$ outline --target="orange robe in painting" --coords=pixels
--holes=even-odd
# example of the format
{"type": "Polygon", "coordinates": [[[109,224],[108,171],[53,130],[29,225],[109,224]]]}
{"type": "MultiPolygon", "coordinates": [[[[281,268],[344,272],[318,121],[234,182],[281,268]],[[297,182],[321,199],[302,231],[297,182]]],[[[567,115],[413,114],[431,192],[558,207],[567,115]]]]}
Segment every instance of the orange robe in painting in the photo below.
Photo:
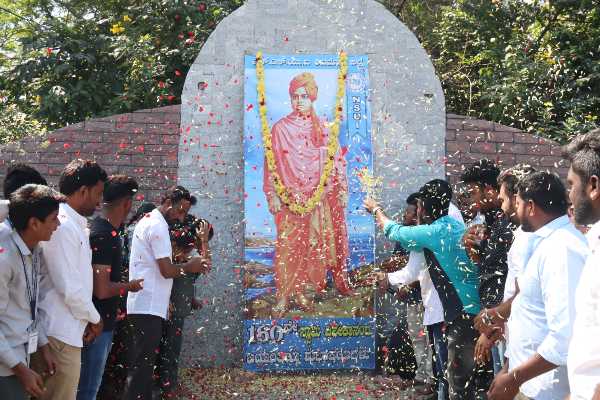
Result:
{"type": "MultiPolygon", "coordinates": [[[[301,216],[291,212],[282,202],[280,211],[274,212],[277,235],[274,259],[275,280],[278,298],[304,292],[307,285],[312,285],[315,290],[322,291],[326,288],[327,270],[331,271],[337,291],[346,295],[349,291],[346,263],[349,253],[345,211],[347,196],[346,161],[339,151],[334,162],[334,168],[327,183],[323,197],[317,206],[309,213],[301,216]]],[[[272,128],[272,144],[278,173],[289,192],[298,197],[304,202],[314,193],[327,160],[327,128],[321,123],[324,138],[315,144],[312,119],[293,113],[278,121],[272,128]]],[[[277,196],[265,159],[264,191],[271,207],[273,198],[277,196]]]]}

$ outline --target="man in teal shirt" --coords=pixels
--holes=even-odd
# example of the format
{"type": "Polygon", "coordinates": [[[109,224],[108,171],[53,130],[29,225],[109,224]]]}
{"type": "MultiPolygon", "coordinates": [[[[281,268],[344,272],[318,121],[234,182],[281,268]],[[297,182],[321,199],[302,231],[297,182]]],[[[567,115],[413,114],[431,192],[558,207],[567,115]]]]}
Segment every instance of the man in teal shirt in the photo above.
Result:
{"type": "Polygon", "coordinates": [[[447,215],[452,195],[452,189],[447,182],[439,179],[428,182],[420,189],[417,212],[418,226],[403,226],[389,219],[378,204],[372,199],[365,200],[365,208],[373,214],[388,239],[398,242],[409,251],[423,251],[426,257],[428,270],[435,288],[438,293],[444,309],[444,318],[447,325],[446,333],[448,340],[448,368],[447,373],[449,385],[450,399],[470,400],[476,398],[475,365],[473,357],[474,349],[478,334],[473,325],[473,320],[480,310],[480,304],[478,292],[479,279],[477,266],[471,262],[462,244],[465,227],[447,215]]]}

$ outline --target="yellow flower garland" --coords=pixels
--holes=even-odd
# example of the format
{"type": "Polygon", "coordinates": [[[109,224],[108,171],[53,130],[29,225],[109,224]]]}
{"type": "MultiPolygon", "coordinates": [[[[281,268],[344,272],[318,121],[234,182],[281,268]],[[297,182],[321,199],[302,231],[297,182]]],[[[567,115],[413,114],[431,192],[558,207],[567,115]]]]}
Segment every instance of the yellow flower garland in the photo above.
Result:
{"type": "Polygon", "coordinates": [[[338,86],[336,98],[335,113],[334,121],[329,132],[327,151],[328,149],[328,158],[316,189],[309,199],[304,203],[298,201],[282,182],[281,178],[277,171],[276,166],[275,157],[273,153],[271,131],[267,119],[267,112],[265,95],[264,66],[262,55],[260,51],[256,54],[257,89],[258,95],[259,111],[264,149],[268,169],[273,179],[273,183],[277,194],[283,203],[295,214],[302,215],[309,213],[315,208],[320,201],[323,195],[325,186],[332,172],[336,153],[339,147],[339,143],[338,139],[343,110],[342,103],[345,96],[345,82],[347,70],[347,54],[344,52],[340,52],[339,59],[340,67],[338,75],[338,86]]]}

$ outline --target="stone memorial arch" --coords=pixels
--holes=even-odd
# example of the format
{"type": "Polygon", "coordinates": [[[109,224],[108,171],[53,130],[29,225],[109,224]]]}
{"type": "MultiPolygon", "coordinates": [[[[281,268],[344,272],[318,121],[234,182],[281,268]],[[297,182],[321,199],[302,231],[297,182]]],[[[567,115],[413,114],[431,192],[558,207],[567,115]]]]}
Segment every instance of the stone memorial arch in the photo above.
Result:
{"type": "MultiPolygon", "coordinates": [[[[385,182],[381,195],[382,203],[387,209],[397,211],[403,206],[403,199],[427,180],[444,177],[445,137],[446,114],[443,92],[429,57],[409,29],[379,3],[373,0],[248,0],[245,4],[221,22],[207,40],[187,75],[182,98],[178,170],[178,181],[198,196],[198,203],[191,212],[210,220],[215,226],[216,234],[211,244],[214,265],[211,273],[197,283],[198,297],[203,298],[204,306],[186,325],[186,343],[182,356],[182,363],[206,366],[237,365],[241,364],[242,306],[242,279],[239,266],[243,259],[244,240],[243,143],[243,120],[246,109],[243,92],[244,74],[244,56],[259,51],[272,54],[337,54],[341,49],[350,54],[366,54],[369,58],[370,100],[375,174],[385,182]]],[[[380,240],[376,252],[381,255],[387,250],[380,240]]]]}

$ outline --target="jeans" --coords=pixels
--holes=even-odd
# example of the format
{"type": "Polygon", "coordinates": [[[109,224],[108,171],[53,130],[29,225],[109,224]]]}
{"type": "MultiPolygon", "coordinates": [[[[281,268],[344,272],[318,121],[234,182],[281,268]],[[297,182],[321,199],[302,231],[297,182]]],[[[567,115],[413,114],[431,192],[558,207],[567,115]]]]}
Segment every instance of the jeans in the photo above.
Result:
{"type": "Polygon", "coordinates": [[[81,355],[81,361],[82,365],[80,379],[78,387],[77,400],[95,400],[99,388],[101,383],[105,366],[112,344],[113,334],[113,330],[105,331],[90,344],[84,346],[81,355]]]}
{"type": "Polygon", "coordinates": [[[101,384],[96,397],[97,400],[112,400],[119,399],[122,395],[123,388],[125,385],[127,371],[126,350],[126,341],[127,333],[126,328],[127,320],[116,321],[114,330],[112,344],[104,370],[101,384]]]}
{"type": "Polygon", "coordinates": [[[447,368],[448,355],[448,351],[446,339],[442,329],[443,329],[443,322],[439,322],[439,323],[428,325],[427,329],[430,346],[432,346],[432,351],[434,359],[433,366],[433,371],[437,384],[438,400],[448,400],[448,382],[445,377],[445,372],[447,368]]]}
{"type": "Polygon", "coordinates": [[[491,348],[491,352],[493,361],[493,370],[495,376],[500,372],[504,365],[504,361],[505,347],[506,347],[505,342],[499,341],[491,348]]]}

